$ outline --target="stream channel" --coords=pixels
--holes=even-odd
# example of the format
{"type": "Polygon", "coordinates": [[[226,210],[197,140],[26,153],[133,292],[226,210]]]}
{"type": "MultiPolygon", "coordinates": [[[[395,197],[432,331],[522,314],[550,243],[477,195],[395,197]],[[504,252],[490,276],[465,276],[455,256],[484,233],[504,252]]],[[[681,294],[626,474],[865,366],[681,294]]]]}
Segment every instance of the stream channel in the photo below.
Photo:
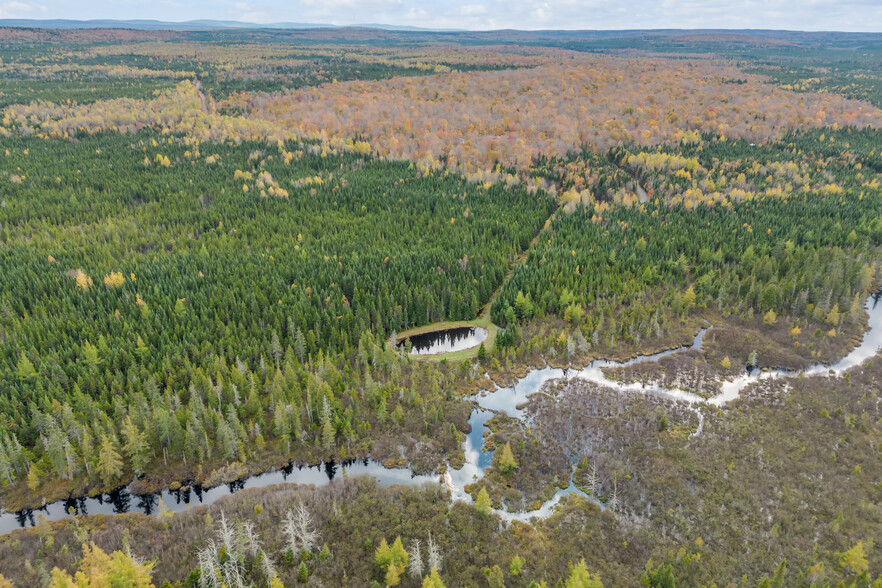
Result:
{"type": "MultiPolygon", "coordinates": [[[[718,394],[709,399],[681,389],[638,383],[621,383],[608,378],[603,370],[659,360],[663,357],[690,349],[701,350],[704,336],[708,329],[701,329],[691,345],[622,361],[596,360],[581,369],[540,368],[532,370],[512,386],[479,393],[471,398],[477,405],[470,417],[471,432],[464,438],[465,465],[459,470],[449,469],[447,475],[416,475],[406,468],[388,468],[373,460],[357,460],[341,463],[328,462],[317,466],[292,466],[253,476],[243,480],[206,489],[197,485],[177,490],[166,489],[153,494],[137,495],[122,487],[108,494],[57,501],[39,508],[0,514],[0,534],[37,524],[39,514],[52,521],[76,514],[113,514],[136,512],[154,515],[158,513],[160,499],[170,511],[177,512],[201,505],[208,505],[239,490],[285,483],[324,485],[336,477],[373,476],[380,485],[442,483],[450,489],[452,500],[472,501],[464,490],[465,486],[481,478],[492,460],[492,452],[482,450],[486,422],[498,411],[524,421],[525,416],[519,407],[548,381],[560,379],[581,379],[625,393],[653,394],[686,404],[696,411],[700,424],[692,436],[701,435],[704,414],[696,408],[702,404],[720,406],[738,398],[742,390],[758,380],[797,376],[801,373],[806,377],[837,377],[875,355],[882,347],[882,290],[868,297],[865,308],[869,316],[868,328],[859,345],[846,356],[832,365],[816,364],[804,370],[760,369],[746,370],[734,379],[722,382],[718,394]]],[[[524,520],[549,516],[564,495],[574,493],[586,495],[573,484],[572,477],[569,486],[560,490],[537,510],[515,513],[496,511],[505,520],[524,520]]]]}

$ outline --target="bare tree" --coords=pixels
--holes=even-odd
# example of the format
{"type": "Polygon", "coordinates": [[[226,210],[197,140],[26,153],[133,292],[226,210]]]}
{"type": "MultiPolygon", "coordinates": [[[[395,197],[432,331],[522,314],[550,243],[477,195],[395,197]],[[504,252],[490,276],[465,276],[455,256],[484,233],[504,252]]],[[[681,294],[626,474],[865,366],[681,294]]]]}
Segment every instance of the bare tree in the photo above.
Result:
{"type": "Polygon", "coordinates": [[[275,568],[275,564],[269,555],[269,554],[262,550],[260,552],[261,556],[260,563],[262,569],[265,577],[271,582],[274,577],[276,577],[277,573],[275,568]]]}
{"type": "Polygon", "coordinates": [[[589,495],[595,495],[599,489],[599,478],[597,473],[597,469],[596,462],[593,462],[591,470],[587,476],[586,481],[586,489],[589,495]]]}
{"type": "Polygon", "coordinates": [[[421,549],[421,542],[417,539],[413,541],[409,554],[409,570],[411,577],[417,580],[422,579],[424,570],[421,549]]]}
{"type": "Polygon", "coordinates": [[[315,528],[312,516],[300,499],[293,510],[287,510],[283,524],[283,532],[287,540],[287,548],[291,550],[295,554],[302,550],[311,551],[317,544],[321,537],[320,533],[315,528]]]}
{"type": "Polygon", "coordinates": [[[439,548],[430,532],[428,540],[428,565],[430,570],[434,569],[440,572],[442,569],[442,556],[439,548]]]}
{"type": "Polygon", "coordinates": [[[217,557],[218,549],[213,539],[209,539],[205,547],[199,550],[197,554],[198,565],[200,570],[199,583],[199,588],[221,588],[223,582],[222,581],[217,557]]]}
{"type": "Polygon", "coordinates": [[[248,559],[258,562],[268,582],[276,575],[274,563],[260,545],[259,538],[250,522],[234,525],[229,522],[222,510],[216,537],[208,540],[205,547],[197,552],[197,560],[200,571],[199,588],[244,588],[255,584],[247,578],[246,563],[248,559]],[[227,557],[220,558],[222,551],[227,557]]]}
{"type": "Polygon", "coordinates": [[[609,500],[609,507],[611,511],[615,513],[619,510],[620,506],[620,502],[618,497],[617,486],[617,480],[614,480],[614,484],[612,493],[609,500]]]}

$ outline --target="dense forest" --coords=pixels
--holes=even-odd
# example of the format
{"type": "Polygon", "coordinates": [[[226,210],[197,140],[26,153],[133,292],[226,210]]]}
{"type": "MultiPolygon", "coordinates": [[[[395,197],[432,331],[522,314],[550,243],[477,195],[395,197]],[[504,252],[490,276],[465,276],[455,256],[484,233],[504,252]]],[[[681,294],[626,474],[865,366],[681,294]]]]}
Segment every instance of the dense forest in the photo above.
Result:
{"type": "MultiPolygon", "coordinates": [[[[827,137],[819,132],[795,134],[762,148],[739,141],[710,140],[673,149],[630,151],[624,147],[610,153],[610,158],[633,172],[650,200],[639,204],[630,192],[630,205],[609,206],[608,194],[570,188],[562,196],[585,203],[568,214],[558,215],[548,232],[549,238],[531,248],[527,262],[516,270],[493,305],[493,319],[504,325],[538,316],[555,315],[577,325],[597,343],[613,346],[615,341],[652,338],[671,317],[685,315],[694,307],[714,307],[719,313],[751,317],[769,313],[838,326],[863,322],[864,300],[877,275],[878,248],[882,240],[882,201],[871,193],[878,190],[879,132],[850,130],[827,137]],[[826,147],[834,139],[840,146],[837,150],[826,147]]],[[[583,180],[577,173],[562,177],[564,184],[583,180]]]]}
{"type": "Polygon", "coordinates": [[[33,586],[554,586],[882,586],[879,564],[882,421],[878,403],[882,364],[877,357],[844,373],[810,377],[795,370],[832,363],[849,353],[868,329],[867,312],[882,281],[882,140],[876,40],[821,36],[731,36],[426,33],[375,31],[48,31],[2,28],[0,39],[0,508],[36,526],[0,536],[0,585],[33,586]],[[41,507],[59,500],[101,495],[122,488],[148,503],[162,488],[238,488],[250,476],[274,469],[369,460],[442,480],[440,484],[387,487],[368,477],[337,477],[323,488],[287,484],[254,489],[176,514],[159,501],[152,514],[90,515],[74,507],[70,517],[49,521],[41,507]],[[782,367],[794,371],[749,383],[733,402],[692,404],[568,377],[548,381],[517,405],[474,421],[477,393],[514,384],[537,368],[580,368],[597,359],[622,359],[672,349],[656,362],[606,370],[617,383],[681,388],[704,399],[752,370],[782,367]],[[455,353],[417,358],[398,334],[450,325],[493,328],[486,345],[455,353]],[[460,490],[450,481],[483,446],[487,464],[460,490]],[[555,509],[542,506],[568,488],[555,509]]]}
{"type": "MultiPolygon", "coordinates": [[[[486,189],[446,173],[422,173],[406,164],[373,162],[357,156],[323,157],[301,144],[268,147],[250,143],[188,146],[185,138],[146,133],[127,137],[116,133],[60,142],[29,138],[7,142],[11,166],[2,232],[3,311],[3,449],[0,470],[8,482],[84,476],[108,487],[125,480],[123,472],[154,472],[151,462],[218,463],[246,460],[266,442],[317,442],[312,459],[364,454],[387,420],[418,425],[426,418],[403,412],[415,405],[430,409],[439,429],[446,430],[443,395],[435,374],[389,372],[400,359],[381,342],[392,332],[435,321],[473,318],[501,283],[510,259],[525,249],[551,212],[553,200],[496,184],[486,189]],[[388,397],[404,385],[412,390],[401,401],[388,397]],[[434,382],[424,389],[418,384],[423,374],[434,382]],[[126,455],[125,469],[110,457],[126,455]]],[[[444,438],[428,424],[427,437],[444,438]]]]}

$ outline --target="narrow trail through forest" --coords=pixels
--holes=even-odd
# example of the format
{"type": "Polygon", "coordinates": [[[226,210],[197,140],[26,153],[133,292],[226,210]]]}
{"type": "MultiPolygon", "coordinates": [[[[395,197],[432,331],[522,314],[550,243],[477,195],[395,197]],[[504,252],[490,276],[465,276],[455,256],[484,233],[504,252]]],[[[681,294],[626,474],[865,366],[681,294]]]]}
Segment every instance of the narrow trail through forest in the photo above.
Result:
{"type": "MultiPolygon", "coordinates": [[[[557,207],[546,220],[543,226],[537,233],[526,248],[520,253],[511,264],[499,287],[493,293],[488,301],[481,309],[478,314],[478,319],[491,320],[490,311],[494,302],[498,297],[500,293],[512,276],[515,270],[526,261],[530,251],[540,239],[543,234],[549,230],[557,216],[559,210],[563,204],[559,202],[557,207]]],[[[649,195],[633,172],[627,169],[614,160],[610,159],[611,162],[618,167],[632,178],[634,182],[634,187],[641,203],[645,203],[649,201],[649,195]]]]}
{"type": "Polygon", "coordinates": [[[208,98],[203,89],[203,86],[201,80],[197,79],[193,81],[196,89],[201,102],[202,111],[206,114],[211,114],[209,107],[209,102],[208,98]]]}
{"type": "MultiPolygon", "coordinates": [[[[530,251],[539,240],[551,227],[561,206],[559,204],[544,223],[525,249],[519,253],[511,263],[502,281],[486,303],[479,310],[474,320],[458,321],[444,321],[413,328],[394,334],[389,340],[389,344],[394,345],[411,336],[462,327],[471,326],[487,328],[492,332],[486,343],[492,347],[495,337],[495,329],[499,329],[491,319],[491,307],[517,268],[525,263],[530,251]]],[[[470,356],[477,352],[477,346],[469,349],[421,356],[421,357],[436,360],[458,358],[466,354],[470,356]]]]}
{"type": "Polygon", "coordinates": [[[478,314],[478,319],[491,320],[490,313],[493,304],[498,297],[502,290],[508,282],[517,268],[525,263],[530,251],[538,242],[541,236],[549,230],[555,219],[560,206],[557,207],[546,220],[542,227],[529,243],[528,247],[518,254],[512,263],[499,286],[493,293],[488,301],[480,310],[478,314]]]}

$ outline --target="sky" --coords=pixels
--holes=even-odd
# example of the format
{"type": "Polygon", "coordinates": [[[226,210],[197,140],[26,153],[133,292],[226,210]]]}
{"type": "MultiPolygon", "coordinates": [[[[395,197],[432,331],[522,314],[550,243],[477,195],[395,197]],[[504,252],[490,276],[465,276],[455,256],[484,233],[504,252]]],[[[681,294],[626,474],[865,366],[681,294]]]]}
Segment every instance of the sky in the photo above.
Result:
{"type": "Polygon", "coordinates": [[[150,19],[176,22],[199,19],[234,20],[258,23],[289,22],[320,23],[339,25],[374,23],[439,28],[482,30],[513,28],[526,30],[549,29],[746,28],[882,32],[882,0],[450,0],[444,1],[388,0],[0,0],[0,18],[63,19],[150,19]]]}

